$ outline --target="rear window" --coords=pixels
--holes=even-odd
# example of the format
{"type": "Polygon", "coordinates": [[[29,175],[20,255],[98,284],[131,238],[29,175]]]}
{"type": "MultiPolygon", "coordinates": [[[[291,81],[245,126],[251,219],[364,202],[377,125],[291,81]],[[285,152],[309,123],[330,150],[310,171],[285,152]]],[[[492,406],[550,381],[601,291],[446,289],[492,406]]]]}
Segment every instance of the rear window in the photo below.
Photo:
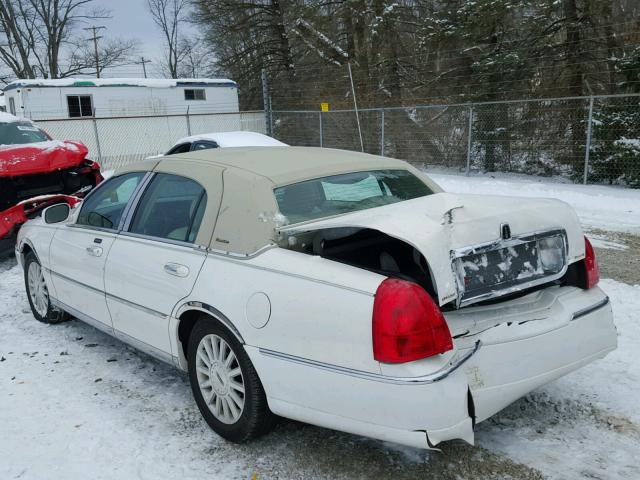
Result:
{"type": "Polygon", "coordinates": [[[289,223],[296,223],[390,204],[429,195],[434,193],[424,182],[407,170],[381,170],[377,171],[356,172],[324,177],[276,188],[274,192],[281,213],[288,218],[289,223]]]}
{"type": "Polygon", "coordinates": [[[25,122],[13,122],[9,123],[0,123],[0,145],[8,145],[25,144],[49,141],[50,140],[46,133],[33,125],[25,122]]]}

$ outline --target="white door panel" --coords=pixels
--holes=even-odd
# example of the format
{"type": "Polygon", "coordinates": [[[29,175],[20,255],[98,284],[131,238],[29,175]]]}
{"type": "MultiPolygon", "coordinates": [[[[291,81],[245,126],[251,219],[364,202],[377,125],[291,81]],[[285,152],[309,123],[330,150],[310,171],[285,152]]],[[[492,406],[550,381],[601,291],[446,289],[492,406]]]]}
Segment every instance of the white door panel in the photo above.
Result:
{"type": "Polygon", "coordinates": [[[107,329],[111,329],[111,320],[105,299],[103,277],[105,261],[115,238],[115,234],[86,228],[65,225],[57,229],[51,243],[50,252],[50,261],[52,277],[56,298],[63,303],[103,324],[107,329]]]}
{"type": "Polygon", "coordinates": [[[166,242],[122,234],[115,240],[111,249],[105,272],[105,288],[107,292],[107,303],[113,322],[116,336],[131,337],[165,353],[171,353],[168,330],[170,314],[177,303],[191,292],[205,257],[205,253],[190,246],[176,245],[166,242]]]}

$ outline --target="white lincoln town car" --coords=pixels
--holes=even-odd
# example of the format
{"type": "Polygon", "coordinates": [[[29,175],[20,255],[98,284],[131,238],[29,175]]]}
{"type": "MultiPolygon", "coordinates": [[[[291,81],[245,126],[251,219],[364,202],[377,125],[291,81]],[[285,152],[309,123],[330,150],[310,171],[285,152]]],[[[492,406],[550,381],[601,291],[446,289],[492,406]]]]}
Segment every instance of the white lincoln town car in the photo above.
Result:
{"type": "Polygon", "coordinates": [[[463,439],[472,444],[474,426],[532,390],[615,350],[618,339],[608,298],[598,286],[599,272],[594,253],[570,207],[560,201],[446,193],[426,175],[402,161],[358,153],[319,148],[259,147],[206,150],[157,158],[122,168],[73,208],[66,204],[53,205],[19,231],[16,254],[24,269],[27,294],[35,319],[54,324],[72,315],[188,373],[196,403],[211,429],[234,443],[246,441],[268,431],[277,416],[429,450],[445,440],[463,439]]]}

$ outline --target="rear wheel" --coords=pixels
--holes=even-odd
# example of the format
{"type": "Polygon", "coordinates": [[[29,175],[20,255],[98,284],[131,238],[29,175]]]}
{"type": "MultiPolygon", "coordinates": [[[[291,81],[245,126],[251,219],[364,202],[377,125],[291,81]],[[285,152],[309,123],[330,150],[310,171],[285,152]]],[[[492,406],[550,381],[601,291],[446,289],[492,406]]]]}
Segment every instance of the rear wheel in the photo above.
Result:
{"type": "Polygon", "coordinates": [[[43,271],[41,266],[36,256],[31,252],[26,255],[24,272],[25,278],[25,286],[29,303],[34,317],[40,322],[52,324],[59,323],[69,318],[68,315],[63,311],[53,306],[51,302],[43,271]]]}
{"type": "Polygon", "coordinates": [[[204,318],[196,324],[189,339],[188,353],[189,376],[194,397],[201,413],[211,428],[222,437],[233,442],[240,443],[250,440],[267,432],[273,426],[275,416],[269,411],[265,393],[257,374],[247,354],[238,340],[222,326],[204,318]]]}

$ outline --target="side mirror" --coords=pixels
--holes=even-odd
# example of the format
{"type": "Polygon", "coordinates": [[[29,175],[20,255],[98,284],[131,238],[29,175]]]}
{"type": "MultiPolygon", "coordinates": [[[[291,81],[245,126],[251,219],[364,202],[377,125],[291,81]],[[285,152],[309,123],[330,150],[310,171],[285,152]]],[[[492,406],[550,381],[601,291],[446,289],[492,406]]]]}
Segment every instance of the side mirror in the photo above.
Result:
{"type": "Polygon", "coordinates": [[[44,210],[42,215],[46,224],[53,224],[62,222],[66,220],[69,216],[71,208],[67,203],[63,203],[49,206],[44,210]]]}

